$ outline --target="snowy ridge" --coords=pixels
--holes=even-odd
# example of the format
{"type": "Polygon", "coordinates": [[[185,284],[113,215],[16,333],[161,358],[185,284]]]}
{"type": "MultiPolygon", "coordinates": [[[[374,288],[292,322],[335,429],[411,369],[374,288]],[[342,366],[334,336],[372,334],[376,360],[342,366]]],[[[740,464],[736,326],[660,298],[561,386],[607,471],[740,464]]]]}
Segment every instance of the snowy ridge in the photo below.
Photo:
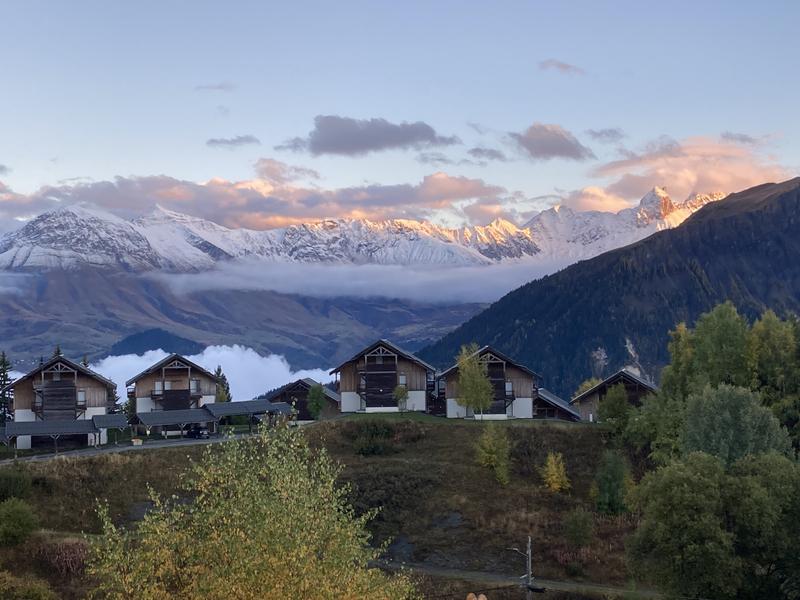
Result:
{"type": "Polygon", "coordinates": [[[722,199],[722,194],[694,195],[681,203],[674,203],[662,188],[654,188],[636,206],[616,213],[578,212],[559,205],[539,213],[522,227],[500,218],[485,226],[447,228],[423,221],[398,219],[382,221],[339,219],[263,231],[227,228],[212,222],[158,207],[151,215],[128,221],[96,207],[79,203],[44,213],[0,239],[0,269],[40,269],[88,266],[115,268],[130,271],[168,270],[183,272],[206,270],[221,262],[247,258],[266,262],[458,266],[490,264],[515,259],[577,261],[637,241],[659,230],[677,226],[703,205],[722,199]]]}

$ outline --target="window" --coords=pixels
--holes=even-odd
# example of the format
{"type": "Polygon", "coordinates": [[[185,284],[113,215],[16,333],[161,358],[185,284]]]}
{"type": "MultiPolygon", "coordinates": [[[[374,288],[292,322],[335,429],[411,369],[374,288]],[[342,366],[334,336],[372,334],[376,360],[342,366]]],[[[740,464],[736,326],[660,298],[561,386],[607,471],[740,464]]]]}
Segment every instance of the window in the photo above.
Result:
{"type": "Polygon", "coordinates": [[[172,384],[173,382],[169,380],[165,380],[167,381],[164,381],[164,389],[165,391],[173,389],[172,388],[172,384]]]}
{"type": "Polygon", "coordinates": [[[398,385],[406,387],[407,385],[407,378],[406,374],[402,373],[398,375],[398,385]]]}
{"type": "Polygon", "coordinates": [[[80,406],[85,406],[86,404],[86,390],[80,388],[77,392],[77,404],[80,406]]]}
{"type": "Polygon", "coordinates": [[[199,393],[200,385],[200,383],[198,379],[194,379],[190,380],[190,392],[193,394],[199,393]]]}
{"type": "Polygon", "coordinates": [[[154,384],[154,392],[158,394],[162,393],[163,391],[163,382],[160,380],[156,380],[154,384]]]}
{"type": "Polygon", "coordinates": [[[52,380],[55,381],[60,381],[61,379],[61,373],[57,371],[54,371],[52,375],[52,380]]]}
{"type": "Polygon", "coordinates": [[[506,381],[505,384],[505,389],[506,395],[512,395],[513,393],[513,385],[512,381],[506,381]]]}
{"type": "Polygon", "coordinates": [[[375,364],[382,365],[383,363],[383,356],[379,355],[375,357],[375,364]]]}

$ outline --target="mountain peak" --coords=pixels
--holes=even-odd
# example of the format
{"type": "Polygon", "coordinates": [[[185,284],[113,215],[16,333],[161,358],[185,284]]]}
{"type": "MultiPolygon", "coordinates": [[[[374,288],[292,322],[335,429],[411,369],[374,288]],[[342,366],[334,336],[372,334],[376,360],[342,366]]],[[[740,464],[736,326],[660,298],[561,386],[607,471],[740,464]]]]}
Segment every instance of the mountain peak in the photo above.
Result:
{"type": "Polygon", "coordinates": [[[652,219],[662,219],[674,211],[675,207],[665,188],[656,186],[641,199],[639,205],[639,214],[652,219]]]}

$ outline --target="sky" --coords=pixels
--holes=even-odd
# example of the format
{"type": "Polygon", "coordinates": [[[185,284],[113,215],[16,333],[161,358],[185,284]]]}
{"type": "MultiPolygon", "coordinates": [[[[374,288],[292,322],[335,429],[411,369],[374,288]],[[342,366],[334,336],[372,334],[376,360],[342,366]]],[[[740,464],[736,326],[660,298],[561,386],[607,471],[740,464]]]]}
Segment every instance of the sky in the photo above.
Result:
{"type": "Polygon", "coordinates": [[[693,193],[733,192],[761,182],[786,179],[800,172],[800,123],[795,110],[800,91],[800,45],[796,33],[800,5],[796,2],[455,2],[123,2],[11,0],[3,3],[0,43],[0,229],[65,203],[88,201],[128,217],[149,212],[157,204],[234,227],[267,228],[328,218],[424,218],[447,224],[483,224],[501,216],[522,224],[536,211],[561,203],[582,210],[618,210],[630,205],[655,185],[665,186],[677,201],[693,193]]]}

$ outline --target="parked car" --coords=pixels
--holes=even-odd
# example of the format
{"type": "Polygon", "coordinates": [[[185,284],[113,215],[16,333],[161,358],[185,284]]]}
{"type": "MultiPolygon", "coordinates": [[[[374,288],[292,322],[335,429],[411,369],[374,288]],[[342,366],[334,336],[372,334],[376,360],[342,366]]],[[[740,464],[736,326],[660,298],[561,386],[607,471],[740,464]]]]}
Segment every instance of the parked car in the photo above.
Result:
{"type": "Polygon", "coordinates": [[[210,436],[208,428],[204,426],[195,426],[190,429],[187,434],[187,437],[197,439],[209,439],[210,436]]]}

